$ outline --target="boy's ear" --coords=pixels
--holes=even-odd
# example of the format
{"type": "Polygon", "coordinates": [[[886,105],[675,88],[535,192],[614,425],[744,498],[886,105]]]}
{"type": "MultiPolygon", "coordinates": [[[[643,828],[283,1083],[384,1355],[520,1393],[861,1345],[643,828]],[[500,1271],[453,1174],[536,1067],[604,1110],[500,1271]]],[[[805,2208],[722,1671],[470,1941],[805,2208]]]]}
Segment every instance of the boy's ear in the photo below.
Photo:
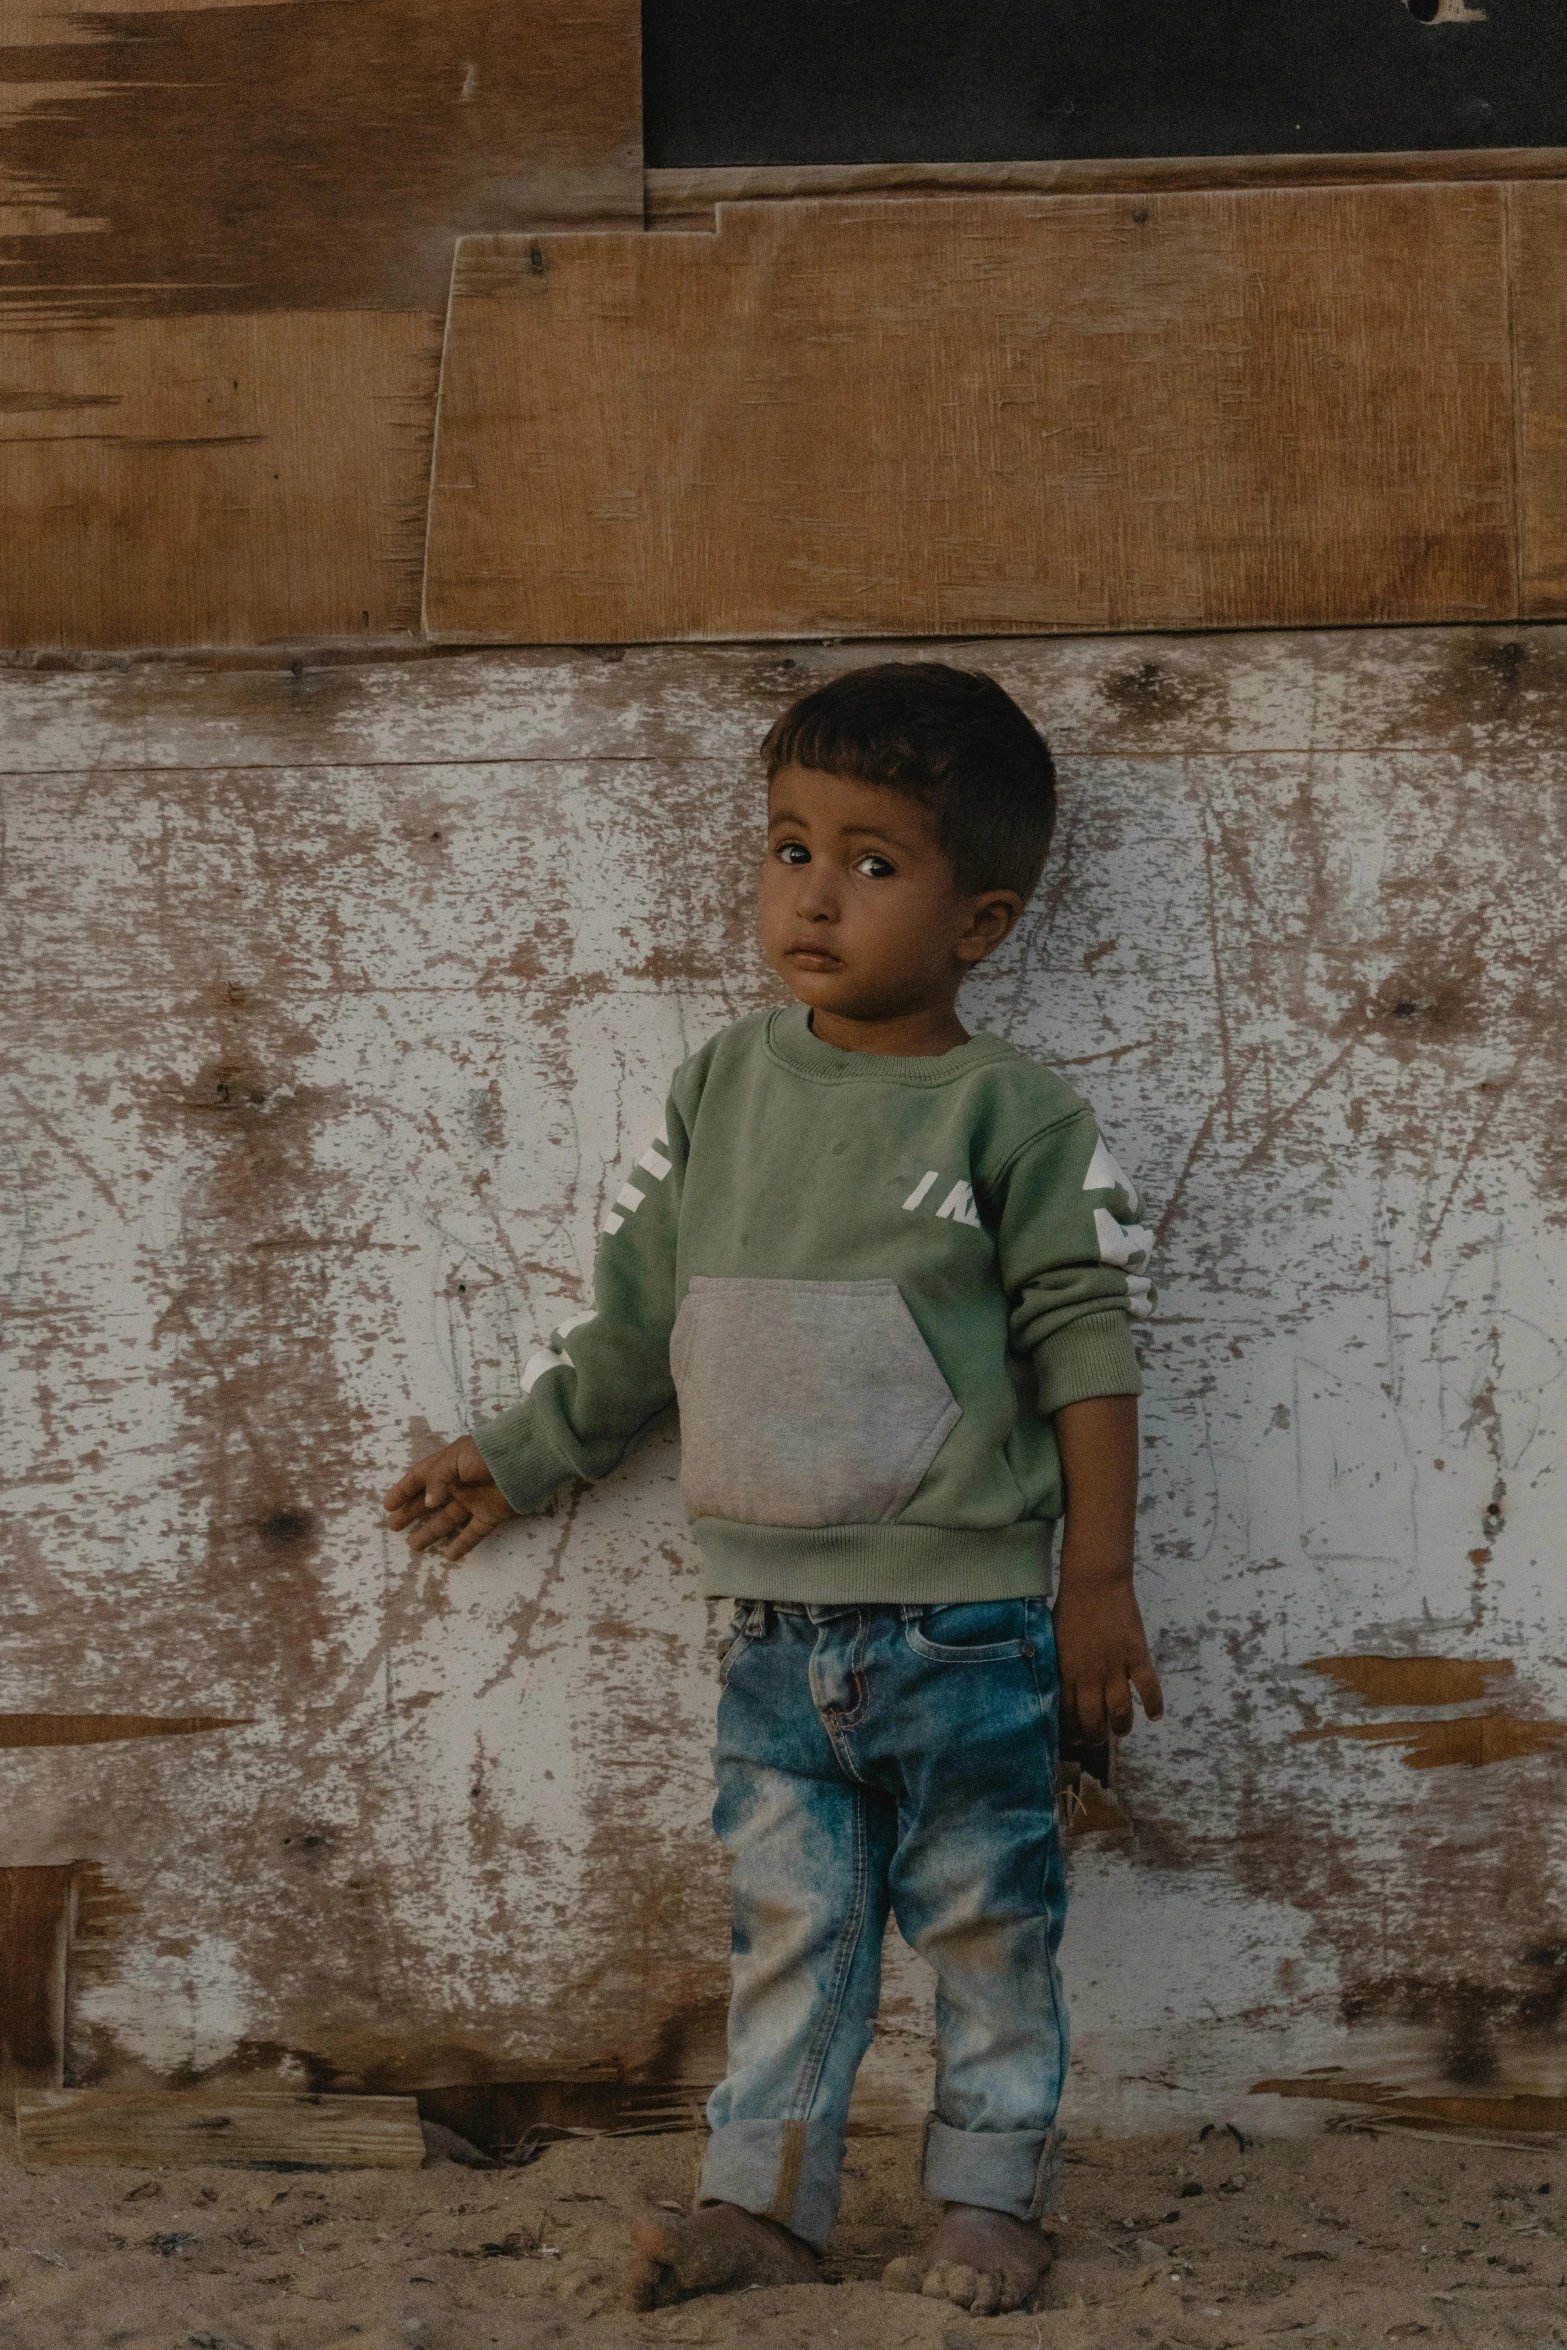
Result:
{"type": "Polygon", "coordinates": [[[955,950],[960,961],[976,965],[1003,943],[1021,918],[1025,904],[1019,893],[1007,889],[985,892],[971,900],[971,925],[957,943],[955,950]]]}

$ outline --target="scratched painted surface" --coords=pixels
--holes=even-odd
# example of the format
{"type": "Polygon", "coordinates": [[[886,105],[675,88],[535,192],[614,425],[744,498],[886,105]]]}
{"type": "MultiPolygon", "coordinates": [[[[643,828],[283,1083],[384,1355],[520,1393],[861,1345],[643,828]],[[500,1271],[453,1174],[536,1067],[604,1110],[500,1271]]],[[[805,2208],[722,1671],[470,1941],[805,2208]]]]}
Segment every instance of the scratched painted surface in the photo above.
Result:
{"type": "MultiPolygon", "coordinates": [[[[277,672],[135,664],[74,674],[0,673],[6,837],[7,1734],[0,1867],[87,1863],[69,2023],[71,2077],[132,2082],[252,2068],[375,2087],[549,2075],[611,2059],[646,2077],[712,2077],[725,1991],[724,1881],[705,1826],[711,1632],[677,1502],[675,1435],[454,1572],[413,1564],[377,1531],[374,1495],[415,1446],[505,1401],[532,1344],[582,1295],[604,1206],[684,1050],[769,994],[747,936],[760,732],[788,697],[860,650],[503,654],[277,672]]],[[[972,1015],[1069,1070],[1161,1215],[1164,1314],[1149,1336],[1143,1579],[1171,1714],[1122,1750],[1123,1831],[1079,1838],[1067,1966],[1077,2020],[1076,2117],[1114,2128],[1228,2107],[1259,2078],[1498,2097],[1566,2091],[1567,1869],[1562,1457],[1567,1158],[1561,1130],[1564,632],[1542,629],[972,646],[1050,729],[1063,765],[1061,845],[1024,934],[973,991],[972,1015]]],[[[925,2093],[924,1986],[900,1959],[869,2084],[882,2111],[919,2111],[925,2093]]],[[[1281,2093],[1243,2110],[1289,2128],[1322,2105],[1281,2093]]]]}

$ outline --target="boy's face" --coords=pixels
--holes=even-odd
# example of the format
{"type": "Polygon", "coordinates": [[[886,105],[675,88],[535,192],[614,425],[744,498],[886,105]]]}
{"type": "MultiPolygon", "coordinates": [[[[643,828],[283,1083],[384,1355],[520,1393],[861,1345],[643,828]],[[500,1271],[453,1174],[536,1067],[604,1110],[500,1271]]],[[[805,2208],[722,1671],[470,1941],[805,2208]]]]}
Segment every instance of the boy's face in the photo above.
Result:
{"type": "Polygon", "coordinates": [[[799,1000],[817,1010],[851,1021],[885,1020],[953,1002],[964,974],[1006,936],[1023,908],[1016,892],[961,893],[927,810],[892,789],[789,764],[777,772],[770,785],[768,846],[760,890],[759,933],[765,958],[799,1000]]]}

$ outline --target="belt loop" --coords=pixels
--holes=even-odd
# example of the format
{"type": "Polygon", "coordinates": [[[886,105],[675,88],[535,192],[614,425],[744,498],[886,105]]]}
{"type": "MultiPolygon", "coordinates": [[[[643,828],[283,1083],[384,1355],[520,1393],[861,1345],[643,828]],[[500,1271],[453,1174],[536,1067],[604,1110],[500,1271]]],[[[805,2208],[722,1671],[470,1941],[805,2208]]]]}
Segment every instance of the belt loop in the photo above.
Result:
{"type": "Polygon", "coordinates": [[[755,1639],[765,1639],[769,1632],[769,1604],[765,1601],[759,1600],[752,1603],[745,1627],[747,1637],[755,1639]]]}

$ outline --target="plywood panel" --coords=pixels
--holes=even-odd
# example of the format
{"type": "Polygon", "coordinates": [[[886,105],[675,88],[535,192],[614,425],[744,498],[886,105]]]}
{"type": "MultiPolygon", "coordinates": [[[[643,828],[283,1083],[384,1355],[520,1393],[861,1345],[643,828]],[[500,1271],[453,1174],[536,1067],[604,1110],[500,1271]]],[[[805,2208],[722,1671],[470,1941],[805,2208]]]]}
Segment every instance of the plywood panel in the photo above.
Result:
{"type": "Polygon", "coordinates": [[[1544,619],[1567,614],[1567,185],[1514,186],[1509,192],[1511,282],[1517,366],[1518,446],[1523,612],[1544,619]]]}
{"type": "MultiPolygon", "coordinates": [[[[91,1972],[73,1955],[73,2078],[387,2088],[513,2080],[602,2063],[643,2081],[712,2078],[728,1969],[725,1869],[709,1830],[712,1648],[666,1432],[604,1484],[502,1534],[452,1574],[383,1537],[373,1498],[415,1446],[506,1399],[537,1339],[579,1306],[603,1208],[651,1128],[671,1064],[769,992],[749,925],[763,730],[795,694],[870,650],[804,645],[433,657],[354,670],[144,662],[78,674],[0,668],[7,864],[0,1225],[6,1330],[8,1705],[44,1712],[249,1717],[251,1727],[4,1754],[10,1852],[97,1859],[91,1972]]],[[[1251,2084],[1330,2065],[1419,2094],[1560,2094],[1567,1741],[1414,1761],[1431,1720],[1567,1721],[1567,1625],[1559,1567],[1567,1274],[1560,748],[1567,628],[895,645],[990,666],[1059,741],[1062,829],[1038,903],[975,989],[968,1017],[1060,1067],[1090,1096],[1161,1223],[1162,1318],[1149,1330],[1143,1587],[1171,1702],[1116,1758],[1128,1829],[1081,1840],[1065,1959],[1074,2015],[1073,2125],[1194,2127],[1251,2084]]],[[[922,2113],[930,2087],[920,1975],[898,1958],[872,2064],[922,2113]]],[[[1321,2110],[1284,2097],[1264,2127],[1321,2110]]]]}
{"type": "Polygon", "coordinates": [[[299,636],[379,634],[416,627],[439,324],[425,315],[349,313],[125,320],[40,333],[0,331],[0,504],[6,515],[6,553],[0,565],[0,645],[85,647],[259,642],[299,636]]]}
{"type": "Polygon", "coordinates": [[[477,238],[460,246],[445,357],[427,567],[426,622],[438,634],[545,641],[725,635],[922,633],[1496,617],[1514,610],[1515,564],[1501,191],[1476,186],[1088,198],[961,198],[721,207],[716,236],[477,238]]]}
{"type": "Polygon", "coordinates": [[[176,312],[359,307],[406,311],[443,306],[454,235],[556,220],[641,219],[640,34],[636,0],[579,0],[568,10],[528,0],[257,0],[257,4],[111,9],[93,15],[89,42],[61,9],[50,24],[33,5],[0,57],[0,114],[6,121],[4,203],[33,209],[33,221],[13,219],[0,311],[68,320],[176,312]]]}

